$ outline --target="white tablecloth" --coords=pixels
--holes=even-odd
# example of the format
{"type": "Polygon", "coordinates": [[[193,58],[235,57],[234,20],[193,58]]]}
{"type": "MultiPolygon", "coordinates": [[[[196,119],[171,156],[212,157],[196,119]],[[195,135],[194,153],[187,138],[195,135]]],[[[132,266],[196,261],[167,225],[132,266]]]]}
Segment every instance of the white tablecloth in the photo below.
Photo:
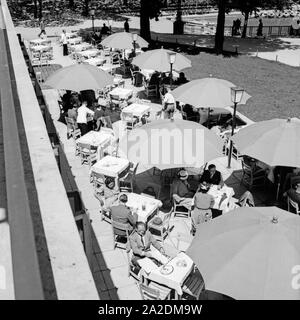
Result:
{"type": "Polygon", "coordinates": [[[182,290],[182,286],[184,282],[190,274],[193,268],[194,264],[190,257],[189,257],[183,252],[181,252],[166,265],[172,265],[174,269],[173,272],[168,275],[161,274],[161,270],[162,266],[154,269],[148,274],[145,276],[150,280],[166,286],[170,288],[175,290],[179,296],[183,294],[182,290]],[[187,265],[184,267],[177,266],[177,262],[181,260],[185,260],[187,265]]]}
{"type": "Polygon", "coordinates": [[[106,143],[111,139],[111,135],[105,132],[89,131],[91,132],[89,132],[78,139],[77,138],[76,143],[81,143],[88,144],[94,147],[97,147],[102,145],[106,143]]]}
{"type": "Polygon", "coordinates": [[[81,37],[77,37],[75,38],[71,38],[67,40],[67,41],[69,45],[73,45],[80,44],[82,42],[82,38],[81,37]]]}
{"type": "Polygon", "coordinates": [[[115,85],[120,85],[125,84],[125,80],[121,78],[114,78],[113,80],[115,85]]]}
{"type": "Polygon", "coordinates": [[[212,195],[215,201],[215,203],[213,207],[215,209],[222,210],[224,214],[225,213],[230,210],[229,206],[230,200],[233,196],[234,194],[234,189],[225,185],[219,191],[217,185],[212,185],[209,190],[208,193],[208,194],[212,195]],[[226,194],[226,198],[223,200],[221,204],[220,203],[221,199],[224,194],[226,194]]]}
{"type": "Polygon", "coordinates": [[[95,57],[100,54],[100,50],[96,49],[90,49],[86,50],[78,52],[78,56],[79,55],[83,57],[88,59],[94,57],[95,57]]]}
{"type": "Polygon", "coordinates": [[[75,52],[79,52],[93,48],[91,44],[84,42],[85,43],[76,44],[78,45],[73,45],[72,48],[75,52]]]}
{"type": "Polygon", "coordinates": [[[91,172],[96,172],[96,173],[111,177],[117,178],[120,174],[122,172],[128,167],[129,163],[128,159],[113,157],[108,155],[95,163],[91,168],[91,172]]]}
{"type": "Polygon", "coordinates": [[[118,99],[122,99],[126,100],[130,98],[131,95],[132,97],[133,91],[132,89],[118,88],[120,87],[116,88],[109,92],[109,95],[117,96],[120,98],[118,99]]]}
{"type": "Polygon", "coordinates": [[[68,33],[67,31],[66,36],[67,39],[72,39],[78,37],[77,32],[72,32],[68,33]]]}
{"type": "Polygon", "coordinates": [[[123,107],[122,113],[132,113],[134,117],[135,116],[139,118],[140,118],[144,115],[148,114],[148,111],[149,113],[151,109],[149,105],[145,105],[136,103],[134,103],[130,105],[124,108],[123,107]]]}
{"type": "Polygon", "coordinates": [[[42,52],[47,51],[51,49],[51,46],[41,45],[37,45],[31,48],[32,51],[37,51],[42,52]]]}
{"type": "Polygon", "coordinates": [[[135,193],[129,193],[127,194],[128,198],[128,202],[126,204],[128,207],[133,208],[133,211],[137,210],[136,212],[138,216],[138,221],[140,221],[147,222],[148,218],[153,215],[153,213],[159,209],[162,205],[162,202],[159,200],[145,196],[140,195],[135,193]],[[144,204],[145,206],[145,210],[142,210],[142,205],[144,204]]]}
{"type": "Polygon", "coordinates": [[[101,57],[97,56],[99,57],[90,58],[85,60],[84,63],[90,64],[91,65],[98,66],[102,65],[105,61],[105,59],[101,57]]]}
{"type": "Polygon", "coordinates": [[[30,40],[30,44],[33,45],[41,45],[47,43],[51,43],[51,40],[47,39],[43,39],[39,38],[39,39],[30,40]]]}

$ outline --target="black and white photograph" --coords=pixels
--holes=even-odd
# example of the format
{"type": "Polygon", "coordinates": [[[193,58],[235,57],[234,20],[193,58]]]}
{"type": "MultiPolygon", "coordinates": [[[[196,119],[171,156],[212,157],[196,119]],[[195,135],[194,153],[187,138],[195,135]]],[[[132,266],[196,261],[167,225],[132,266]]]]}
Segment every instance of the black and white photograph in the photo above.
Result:
{"type": "MultiPolygon", "coordinates": [[[[87,311],[86,318],[119,319],[161,315],[195,317],[209,315],[212,305],[208,301],[225,301],[300,300],[300,0],[0,0],[0,303],[19,300],[94,301],[91,308],[78,305],[78,310],[72,308],[72,313],[87,311]]],[[[17,311],[17,305],[9,304],[10,310],[17,311]]]]}

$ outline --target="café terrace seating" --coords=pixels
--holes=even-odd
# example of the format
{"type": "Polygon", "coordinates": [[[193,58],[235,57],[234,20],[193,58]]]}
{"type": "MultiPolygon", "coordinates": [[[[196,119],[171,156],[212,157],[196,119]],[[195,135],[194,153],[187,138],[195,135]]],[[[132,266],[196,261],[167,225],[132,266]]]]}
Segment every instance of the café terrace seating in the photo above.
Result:
{"type": "Polygon", "coordinates": [[[164,286],[158,284],[154,282],[151,282],[147,285],[145,285],[141,283],[139,283],[139,287],[141,294],[143,300],[170,300],[170,298],[171,290],[168,288],[164,286]]]}

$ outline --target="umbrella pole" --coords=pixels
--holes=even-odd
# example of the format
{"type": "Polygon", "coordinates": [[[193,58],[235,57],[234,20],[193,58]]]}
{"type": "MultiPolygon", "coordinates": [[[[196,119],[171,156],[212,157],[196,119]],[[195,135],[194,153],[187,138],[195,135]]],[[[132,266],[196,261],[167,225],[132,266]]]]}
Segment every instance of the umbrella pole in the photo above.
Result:
{"type": "Polygon", "coordinates": [[[208,108],[208,114],[207,123],[207,127],[209,130],[210,120],[210,108],[208,108]]]}

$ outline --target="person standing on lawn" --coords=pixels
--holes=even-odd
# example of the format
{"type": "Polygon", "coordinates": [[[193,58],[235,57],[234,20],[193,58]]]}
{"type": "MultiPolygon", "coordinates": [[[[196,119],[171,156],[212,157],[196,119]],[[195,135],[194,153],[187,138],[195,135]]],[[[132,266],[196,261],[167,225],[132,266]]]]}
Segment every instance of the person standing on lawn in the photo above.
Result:
{"type": "Polygon", "coordinates": [[[263,34],[262,35],[263,26],[262,19],[259,19],[259,24],[257,30],[257,36],[262,36],[263,34]]]}
{"type": "Polygon", "coordinates": [[[126,18],[124,25],[124,30],[125,32],[129,32],[129,27],[128,18],[126,18]]]}
{"type": "Polygon", "coordinates": [[[41,18],[40,21],[40,31],[41,29],[39,36],[38,34],[39,38],[42,34],[45,34],[46,36],[45,25],[43,18],[41,18]]]}
{"type": "Polygon", "coordinates": [[[68,45],[67,39],[66,30],[63,30],[61,36],[61,42],[63,46],[63,55],[66,56],[68,55],[68,48],[67,43],[68,45]]]}

